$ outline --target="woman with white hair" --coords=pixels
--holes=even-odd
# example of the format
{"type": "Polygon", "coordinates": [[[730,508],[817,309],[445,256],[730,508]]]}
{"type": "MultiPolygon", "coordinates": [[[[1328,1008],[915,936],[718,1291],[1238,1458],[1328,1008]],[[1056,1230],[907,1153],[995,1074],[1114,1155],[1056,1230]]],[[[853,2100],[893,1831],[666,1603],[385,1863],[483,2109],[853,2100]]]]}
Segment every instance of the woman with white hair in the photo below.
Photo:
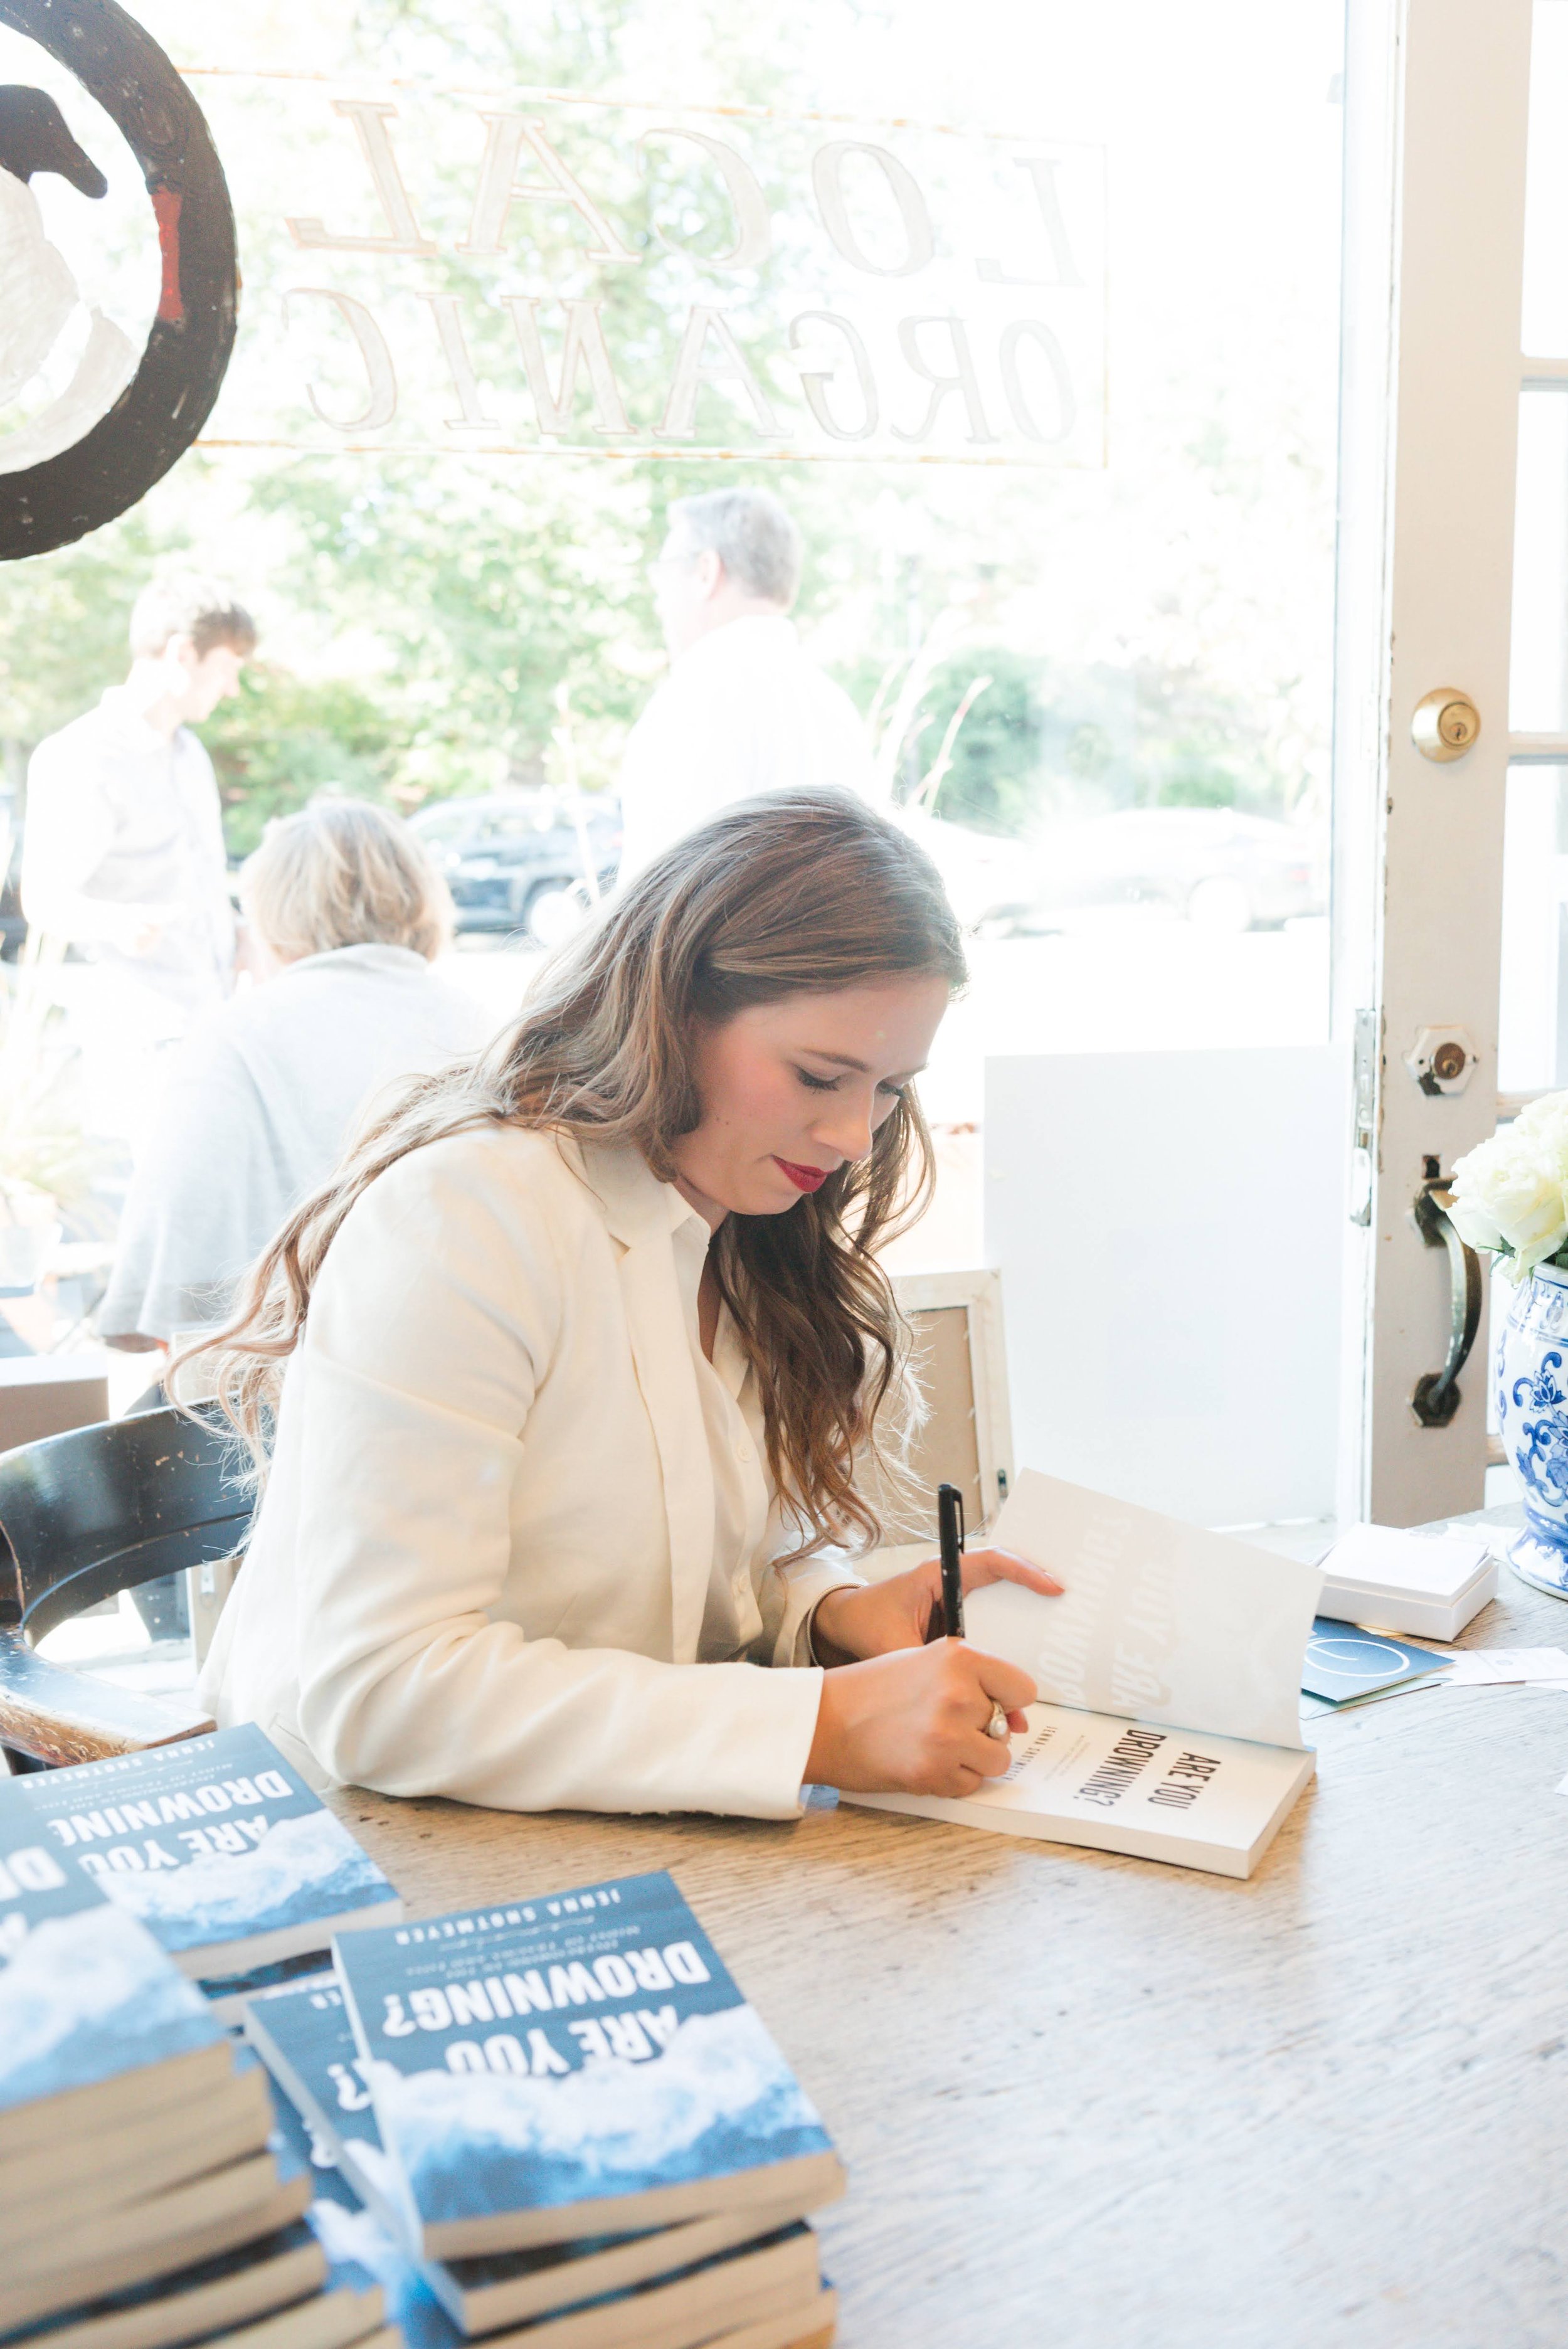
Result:
{"type": "Polygon", "coordinates": [[[404,823],[366,802],[325,798],[273,824],[242,873],[241,894],[260,983],[228,1005],[182,1046],[130,1187],[111,1279],[98,1320],[108,1343],[134,1351],[167,1343],[176,1330],[222,1320],[238,1278],[294,1209],[330,1174],[362,1113],[390,1083],[435,1071],[481,1048],[490,1025],[479,1006],[436,977],[430,966],[450,936],[451,900],[421,844],[404,823]]]}

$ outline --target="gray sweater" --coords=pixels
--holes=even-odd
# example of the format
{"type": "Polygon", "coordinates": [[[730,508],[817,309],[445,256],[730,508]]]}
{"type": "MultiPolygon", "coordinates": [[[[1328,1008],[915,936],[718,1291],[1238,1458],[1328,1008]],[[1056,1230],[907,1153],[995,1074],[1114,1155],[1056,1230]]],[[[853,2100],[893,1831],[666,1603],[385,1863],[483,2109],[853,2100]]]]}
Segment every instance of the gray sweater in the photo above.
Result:
{"type": "Polygon", "coordinates": [[[240,1277],[301,1200],[330,1174],[362,1114],[402,1079],[433,1071],[486,1042],[491,1023],[479,1006],[438,978],[421,956],[402,947],[364,944],[303,959],[226,1007],[181,1047],[128,1195],[111,1279],[98,1319],[103,1337],[140,1334],[166,1340],[175,1330],[223,1319],[240,1277]]]}

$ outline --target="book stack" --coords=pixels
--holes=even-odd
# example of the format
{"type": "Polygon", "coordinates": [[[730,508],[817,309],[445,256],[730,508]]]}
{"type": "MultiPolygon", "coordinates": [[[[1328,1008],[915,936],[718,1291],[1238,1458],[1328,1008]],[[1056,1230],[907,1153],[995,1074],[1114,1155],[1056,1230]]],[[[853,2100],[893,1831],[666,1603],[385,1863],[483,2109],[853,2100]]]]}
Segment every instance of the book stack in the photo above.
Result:
{"type": "Polygon", "coordinates": [[[800,2349],[831,2340],[835,2308],[805,2216],[841,2193],[844,2175],[819,2118],[668,1876],[661,1873],[336,1939],[337,1980],[284,1986],[251,2002],[246,2031],[335,2173],[335,2190],[312,2215],[330,2250],[377,2272],[409,2349],[455,2349],[477,2336],[490,2349],[800,2349]]]}
{"type": "Polygon", "coordinates": [[[0,2337],[62,2349],[160,2349],[197,2340],[267,2344],[267,2349],[345,2349],[381,2325],[383,2294],[329,2292],[330,2267],[319,2243],[298,2224],[312,2195],[309,2173],[273,2135],[273,2114],[262,2067],[226,2034],[205,1999],[180,1974],[145,1927],[39,1839],[33,1818],[8,1803],[0,1811],[0,2219],[6,2248],[0,2268],[0,2337]]]}
{"type": "Polygon", "coordinates": [[[222,2020],[240,2020],[245,1998],[273,1982],[326,1970],[333,1932],[400,1918],[402,1905],[387,1879],[258,1728],[243,1724],[165,1746],[0,1784],[0,1807],[32,1827],[69,1873],[85,1877],[146,1927],[181,1972],[195,1981],[222,2020]]]}

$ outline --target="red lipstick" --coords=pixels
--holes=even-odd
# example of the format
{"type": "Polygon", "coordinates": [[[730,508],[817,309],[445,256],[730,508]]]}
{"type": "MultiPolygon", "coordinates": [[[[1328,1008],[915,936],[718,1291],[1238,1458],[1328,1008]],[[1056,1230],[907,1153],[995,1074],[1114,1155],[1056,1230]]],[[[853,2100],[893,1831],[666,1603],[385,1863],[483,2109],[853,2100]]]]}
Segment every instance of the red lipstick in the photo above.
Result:
{"type": "Polygon", "coordinates": [[[774,1161],[799,1189],[805,1193],[816,1192],[826,1180],[830,1170],[810,1165],[796,1164],[775,1156],[774,1161]]]}

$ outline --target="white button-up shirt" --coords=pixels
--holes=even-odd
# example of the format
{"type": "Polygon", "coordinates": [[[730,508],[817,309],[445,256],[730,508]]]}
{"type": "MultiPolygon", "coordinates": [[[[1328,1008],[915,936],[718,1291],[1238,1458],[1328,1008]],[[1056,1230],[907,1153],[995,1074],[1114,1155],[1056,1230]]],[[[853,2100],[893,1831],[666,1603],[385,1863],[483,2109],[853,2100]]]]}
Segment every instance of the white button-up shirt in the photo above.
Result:
{"type": "Polygon", "coordinates": [[[117,976],[150,990],[165,1006],[167,1032],[175,1033],[222,1003],[232,987],[234,936],[218,792],[211,761],[197,736],[182,726],[168,740],[148,725],[122,687],[106,691],[98,706],[37,745],[29,765],[22,881],[23,907],[32,926],[76,943],[117,976]],[[137,931],[156,922],[159,933],[146,952],[132,951],[137,931]]]}
{"type": "Polygon", "coordinates": [[[780,614],[747,616],[712,629],[678,656],[628,737],[620,780],[624,838],[620,874],[630,878],[669,844],[726,806],[765,791],[836,784],[873,797],[875,778],[863,723],[848,695],[805,655],[793,623],[780,614]]]}
{"type": "Polygon", "coordinates": [[[708,1227],[636,1153],[491,1126],[412,1151],[368,1187],[333,1239],[284,1389],[272,1474],[250,1551],[219,1626],[201,1692],[222,1723],[254,1719],[311,1777],[520,1809],[677,1810],[793,1816],[815,1727],[821,1680],[810,1659],[810,1614],[825,1590],[857,1578],[838,1561],[775,1562],[792,1546],[766,1474],[761,1412],[733,1330],[722,1321],[711,1365],[698,1343],[697,1297],[708,1227]]]}

